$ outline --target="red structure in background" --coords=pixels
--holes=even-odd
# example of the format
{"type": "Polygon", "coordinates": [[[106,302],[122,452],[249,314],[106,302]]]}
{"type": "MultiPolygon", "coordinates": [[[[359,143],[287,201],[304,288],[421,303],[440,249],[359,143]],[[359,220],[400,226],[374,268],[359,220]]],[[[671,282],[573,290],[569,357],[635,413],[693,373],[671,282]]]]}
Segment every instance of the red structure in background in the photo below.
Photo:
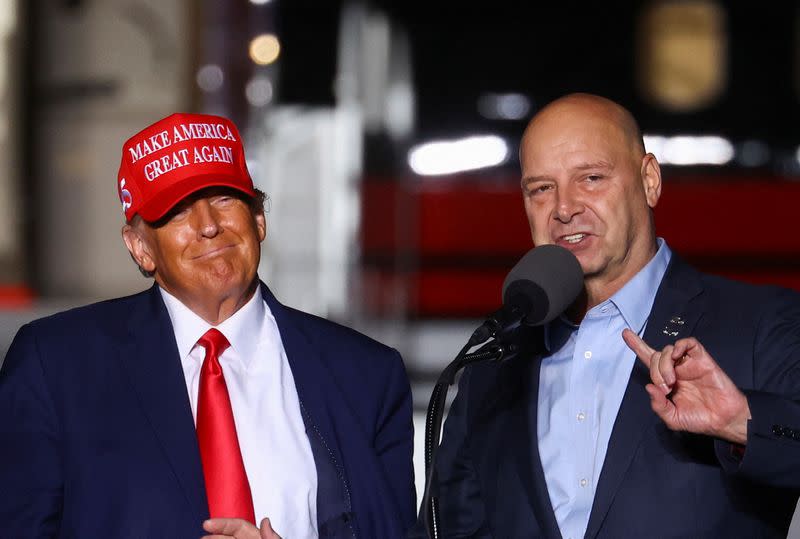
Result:
{"type": "Polygon", "coordinates": [[[0,288],[0,309],[19,309],[28,308],[33,305],[34,299],[34,293],[27,285],[2,285],[0,288]]]}
{"type": "MultiPolygon", "coordinates": [[[[410,317],[478,317],[499,307],[503,279],[516,260],[532,247],[518,179],[510,176],[489,181],[466,177],[397,181],[370,178],[364,182],[362,196],[362,267],[368,311],[378,316],[392,310],[397,290],[407,295],[403,308],[410,317]]],[[[668,176],[655,215],[658,234],[666,239],[673,250],[704,271],[754,283],[772,283],[800,290],[800,183],[757,179],[686,177],[671,181],[668,176]]]]}

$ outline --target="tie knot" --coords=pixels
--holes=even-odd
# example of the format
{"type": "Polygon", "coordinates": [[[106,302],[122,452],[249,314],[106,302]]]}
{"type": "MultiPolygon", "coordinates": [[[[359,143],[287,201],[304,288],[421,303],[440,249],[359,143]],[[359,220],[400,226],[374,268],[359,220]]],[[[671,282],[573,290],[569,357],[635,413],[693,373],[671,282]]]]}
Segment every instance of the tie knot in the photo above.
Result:
{"type": "Polygon", "coordinates": [[[225,351],[230,345],[229,341],[227,339],[220,331],[215,328],[211,328],[199,339],[197,343],[205,348],[207,353],[217,357],[225,351]]]}

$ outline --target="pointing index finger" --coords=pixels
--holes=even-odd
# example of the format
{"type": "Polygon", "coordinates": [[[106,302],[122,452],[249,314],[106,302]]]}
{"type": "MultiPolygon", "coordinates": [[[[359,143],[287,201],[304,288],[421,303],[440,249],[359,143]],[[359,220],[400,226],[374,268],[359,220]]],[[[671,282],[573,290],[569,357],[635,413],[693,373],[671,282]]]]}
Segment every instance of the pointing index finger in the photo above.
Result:
{"type": "Polygon", "coordinates": [[[626,328],[622,333],[623,339],[628,347],[649,367],[651,358],[656,351],[652,348],[635,333],[629,329],[626,328]]]}

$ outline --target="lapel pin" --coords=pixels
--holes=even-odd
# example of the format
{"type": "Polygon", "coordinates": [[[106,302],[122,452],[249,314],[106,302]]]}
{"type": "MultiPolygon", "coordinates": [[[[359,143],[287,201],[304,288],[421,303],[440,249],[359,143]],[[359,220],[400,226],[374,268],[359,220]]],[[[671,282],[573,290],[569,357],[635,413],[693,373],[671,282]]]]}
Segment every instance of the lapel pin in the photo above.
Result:
{"type": "Polygon", "coordinates": [[[662,330],[662,333],[670,337],[675,337],[679,334],[680,326],[684,326],[685,322],[680,316],[672,316],[668,322],[662,330]]]}

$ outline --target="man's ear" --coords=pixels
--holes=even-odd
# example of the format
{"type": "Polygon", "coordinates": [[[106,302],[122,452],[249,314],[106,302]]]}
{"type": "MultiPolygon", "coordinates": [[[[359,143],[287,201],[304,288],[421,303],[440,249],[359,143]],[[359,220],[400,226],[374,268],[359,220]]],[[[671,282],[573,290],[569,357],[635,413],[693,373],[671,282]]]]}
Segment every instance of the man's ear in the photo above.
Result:
{"type": "Polygon", "coordinates": [[[654,209],[660,197],[661,192],[662,180],[660,166],[656,158],[652,153],[648,153],[643,157],[641,167],[641,176],[648,206],[654,209]]]}
{"type": "Polygon", "coordinates": [[[144,234],[141,230],[134,226],[127,224],[122,227],[122,237],[132,257],[142,270],[151,273],[155,271],[156,267],[154,259],[150,253],[150,249],[144,234]]]}
{"type": "Polygon", "coordinates": [[[263,242],[266,237],[267,226],[266,222],[266,218],[264,212],[259,212],[254,217],[257,230],[257,233],[260,243],[263,242]]]}

